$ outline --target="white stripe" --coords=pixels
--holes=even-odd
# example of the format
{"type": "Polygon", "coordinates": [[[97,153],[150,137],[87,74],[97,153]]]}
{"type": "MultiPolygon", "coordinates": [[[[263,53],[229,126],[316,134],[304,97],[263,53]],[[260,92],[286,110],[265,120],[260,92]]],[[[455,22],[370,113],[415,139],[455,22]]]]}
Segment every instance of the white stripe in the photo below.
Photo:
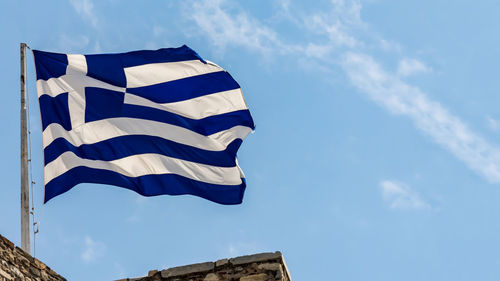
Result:
{"type": "Polygon", "coordinates": [[[221,131],[208,136],[210,138],[216,140],[226,146],[236,139],[239,139],[244,140],[252,130],[251,128],[244,126],[236,126],[227,130],[221,131]]]}
{"type": "Polygon", "coordinates": [[[175,174],[191,179],[212,184],[235,185],[241,184],[240,172],[238,166],[230,167],[217,167],[188,161],[157,154],[144,154],[134,155],[111,161],[94,160],[84,159],[77,156],[71,152],[65,152],[45,167],[44,174],[45,185],[55,178],[76,167],[83,166],[91,168],[108,170],[116,172],[129,177],[137,177],[146,175],[175,174]]]}
{"type": "Polygon", "coordinates": [[[77,127],[85,123],[85,105],[86,107],[85,98],[85,94],[83,90],[76,90],[68,93],[68,106],[70,117],[71,127],[77,127]]]}
{"type": "Polygon", "coordinates": [[[183,101],[162,104],[154,102],[136,95],[130,94],[125,95],[124,103],[137,105],[154,108],[174,113],[178,115],[193,119],[201,119],[207,117],[226,113],[241,110],[247,109],[244,99],[243,100],[241,89],[236,89],[234,90],[224,91],[195,98],[183,101]]]}
{"type": "Polygon", "coordinates": [[[85,56],[80,54],[67,54],[68,63],[66,71],[67,76],[68,75],[72,74],[81,75],[86,75],[87,73],[87,64],[85,56]]]}
{"type": "Polygon", "coordinates": [[[70,92],[87,87],[96,87],[116,91],[125,92],[125,88],[112,85],[85,75],[64,75],[57,78],[52,78],[45,80],[40,79],[36,81],[37,87],[38,97],[45,94],[54,97],[62,93],[70,92]]]}
{"type": "Polygon", "coordinates": [[[155,136],[170,140],[179,143],[211,151],[221,151],[226,149],[227,145],[237,138],[244,139],[251,131],[250,127],[240,126],[236,126],[227,130],[216,133],[209,136],[204,136],[184,128],[160,122],[141,119],[129,118],[111,118],[92,122],[86,123],[70,131],[66,131],[62,126],[56,123],[51,124],[42,132],[43,147],[44,149],[53,142],[56,138],[63,138],[75,146],[79,146],[83,144],[91,144],[121,136],[130,135],[144,135],[155,136]]]}
{"type": "Polygon", "coordinates": [[[189,61],[172,62],[162,63],[156,63],[124,68],[127,84],[127,88],[143,87],[180,79],[214,72],[223,71],[223,69],[215,65],[201,62],[200,60],[191,60],[189,61]]]}

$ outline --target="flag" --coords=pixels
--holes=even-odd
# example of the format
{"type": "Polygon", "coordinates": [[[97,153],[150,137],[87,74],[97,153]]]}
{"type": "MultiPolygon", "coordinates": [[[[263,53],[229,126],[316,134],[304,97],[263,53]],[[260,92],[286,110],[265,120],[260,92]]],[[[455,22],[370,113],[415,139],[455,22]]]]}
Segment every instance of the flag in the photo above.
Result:
{"type": "Polygon", "coordinates": [[[35,61],[37,90],[41,116],[44,165],[45,202],[81,183],[94,183],[112,185],[130,189],[144,196],[192,194],[222,204],[241,204],[246,184],[244,175],[237,163],[236,154],[243,140],[254,128],[254,124],[238,83],[224,69],[213,63],[202,59],[195,51],[184,45],[178,48],[136,51],[125,53],[84,55],[55,53],[33,50],[35,61]]]}

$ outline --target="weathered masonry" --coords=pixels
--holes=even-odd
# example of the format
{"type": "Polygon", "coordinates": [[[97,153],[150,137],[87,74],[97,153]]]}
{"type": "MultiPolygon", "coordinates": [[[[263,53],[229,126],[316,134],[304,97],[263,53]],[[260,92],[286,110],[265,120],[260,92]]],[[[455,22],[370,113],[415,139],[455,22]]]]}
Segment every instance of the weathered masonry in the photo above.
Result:
{"type": "MultiPolygon", "coordinates": [[[[123,279],[118,281],[292,281],[283,256],[279,251],[273,253],[264,253],[219,260],[215,262],[208,262],[176,267],[159,271],[160,270],[151,270],[148,275],[143,277],[123,279]]],[[[66,281],[66,279],[58,274],[40,261],[13,244],[12,242],[0,235],[0,281],[66,281]]]]}
{"type": "Polygon", "coordinates": [[[66,279],[55,272],[46,265],[21,249],[15,246],[12,242],[0,235],[0,281],[66,281],[66,279]]]}
{"type": "Polygon", "coordinates": [[[283,257],[279,251],[274,253],[265,253],[220,260],[213,262],[208,262],[176,267],[160,271],[152,269],[146,277],[123,279],[118,281],[292,281],[283,257]]]}

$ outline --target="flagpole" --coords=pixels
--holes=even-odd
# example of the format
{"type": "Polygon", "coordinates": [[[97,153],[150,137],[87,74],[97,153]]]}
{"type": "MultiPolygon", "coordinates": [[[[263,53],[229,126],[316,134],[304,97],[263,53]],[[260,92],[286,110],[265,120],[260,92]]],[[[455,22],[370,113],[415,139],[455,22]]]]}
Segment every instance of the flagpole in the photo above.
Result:
{"type": "Polygon", "coordinates": [[[25,81],[26,77],[25,61],[26,47],[26,43],[20,43],[20,55],[21,59],[20,68],[21,72],[20,76],[21,88],[21,105],[20,114],[21,126],[20,130],[21,136],[21,205],[21,247],[25,252],[30,253],[30,238],[29,195],[28,160],[27,130],[27,114],[26,85],[25,81]]]}

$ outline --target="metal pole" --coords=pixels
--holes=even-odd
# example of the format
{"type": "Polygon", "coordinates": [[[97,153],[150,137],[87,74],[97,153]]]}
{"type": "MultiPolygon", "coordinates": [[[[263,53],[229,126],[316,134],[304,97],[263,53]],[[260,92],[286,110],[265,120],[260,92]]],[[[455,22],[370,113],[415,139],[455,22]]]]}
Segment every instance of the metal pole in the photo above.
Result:
{"type": "Polygon", "coordinates": [[[25,81],[26,77],[25,60],[26,43],[20,43],[21,69],[21,73],[20,77],[21,85],[21,108],[20,112],[21,126],[21,247],[25,252],[30,253],[30,239],[29,194],[28,162],[27,128],[27,113],[26,86],[25,81]]]}

